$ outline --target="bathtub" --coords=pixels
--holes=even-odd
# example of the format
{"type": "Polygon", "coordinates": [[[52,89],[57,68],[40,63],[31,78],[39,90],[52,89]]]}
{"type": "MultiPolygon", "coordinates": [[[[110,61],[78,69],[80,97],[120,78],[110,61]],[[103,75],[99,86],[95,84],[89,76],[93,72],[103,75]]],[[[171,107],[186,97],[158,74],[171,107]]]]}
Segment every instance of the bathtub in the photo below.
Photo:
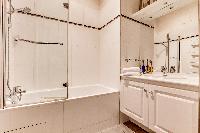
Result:
{"type": "Polygon", "coordinates": [[[100,85],[90,85],[86,86],[82,86],[70,87],[68,89],[68,99],[67,98],[67,88],[59,88],[48,90],[49,89],[38,91],[29,91],[22,95],[21,100],[15,104],[10,103],[12,102],[7,101],[6,103],[6,107],[13,107],[17,106],[30,105],[40,103],[59,101],[68,100],[77,99],[94,96],[113,93],[118,92],[120,92],[115,89],[111,88],[100,85]]]}
{"type": "Polygon", "coordinates": [[[22,100],[17,104],[19,106],[8,105],[6,109],[0,111],[0,117],[1,115],[0,123],[4,123],[0,125],[0,132],[11,132],[17,130],[18,132],[29,133],[64,133],[81,133],[95,133],[105,129],[119,124],[119,91],[111,88],[105,87],[101,85],[88,85],[90,86],[85,86],[69,87],[69,97],[67,100],[65,97],[67,92],[66,89],[59,88],[52,90],[38,91],[32,92],[28,92],[22,96],[22,100]],[[57,97],[57,101],[53,99],[57,97]]]}

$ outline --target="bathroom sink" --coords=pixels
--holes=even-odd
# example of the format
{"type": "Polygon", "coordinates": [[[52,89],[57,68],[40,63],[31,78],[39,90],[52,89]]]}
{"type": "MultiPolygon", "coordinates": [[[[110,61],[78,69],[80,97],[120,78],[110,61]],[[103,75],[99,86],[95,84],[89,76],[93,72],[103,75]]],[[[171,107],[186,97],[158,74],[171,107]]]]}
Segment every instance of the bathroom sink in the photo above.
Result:
{"type": "Polygon", "coordinates": [[[169,75],[171,76],[165,76],[164,79],[186,79],[186,77],[179,75],[180,76],[176,75],[173,75],[175,76],[169,75]]]}
{"type": "Polygon", "coordinates": [[[178,79],[176,80],[181,79],[187,79],[184,75],[180,74],[167,74],[167,76],[163,76],[163,74],[161,73],[157,73],[153,74],[147,74],[142,76],[154,79],[170,79],[168,80],[172,79],[170,80],[178,79]]]}

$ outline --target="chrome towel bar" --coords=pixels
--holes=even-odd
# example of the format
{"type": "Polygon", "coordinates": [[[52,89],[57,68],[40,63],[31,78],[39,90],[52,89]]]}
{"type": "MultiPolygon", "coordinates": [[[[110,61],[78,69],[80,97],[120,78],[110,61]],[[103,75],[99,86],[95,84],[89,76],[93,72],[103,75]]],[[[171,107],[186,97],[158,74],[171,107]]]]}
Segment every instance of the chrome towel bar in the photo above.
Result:
{"type": "Polygon", "coordinates": [[[63,45],[63,43],[53,42],[46,42],[34,41],[20,38],[15,38],[14,40],[15,42],[19,42],[19,41],[31,43],[36,44],[50,45],[63,45]]]}

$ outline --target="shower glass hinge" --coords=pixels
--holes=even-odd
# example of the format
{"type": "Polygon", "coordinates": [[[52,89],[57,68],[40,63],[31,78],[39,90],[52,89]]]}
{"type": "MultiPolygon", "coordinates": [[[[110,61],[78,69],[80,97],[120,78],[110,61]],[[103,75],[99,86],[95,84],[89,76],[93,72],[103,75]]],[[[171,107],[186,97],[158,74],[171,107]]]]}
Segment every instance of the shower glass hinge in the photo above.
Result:
{"type": "Polygon", "coordinates": [[[63,87],[68,87],[69,85],[69,83],[67,82],[65,83],[63,83],[63,87]]]}
{"type": "Polygon", "coordinates": [[[69,3],[63,3],[64,8],[69,9],[69,3]]]}

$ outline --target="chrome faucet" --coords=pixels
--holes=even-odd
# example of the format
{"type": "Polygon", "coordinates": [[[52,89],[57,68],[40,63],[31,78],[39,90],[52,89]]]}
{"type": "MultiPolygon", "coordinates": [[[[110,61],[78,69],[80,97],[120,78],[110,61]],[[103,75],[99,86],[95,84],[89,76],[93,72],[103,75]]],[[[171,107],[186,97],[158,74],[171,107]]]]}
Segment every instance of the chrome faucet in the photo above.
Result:
{"type": "Polygon", "coordinates": [[[163,74],[163,76],[167,76],[167,70],[168,70],[166,66],[161,66],[161,71],[163,74]]]}
{"type": "Polygon", "coordinates": [[[24,93],[26,93],[26,90],[19,89],[22,87],[20,86],[16,86],[14,87],[13,88],[10,92],[8,97],[10,98],[8,99],[11,99],[12,104],[16,104],[18,102],[16,101],[21,101],[22,95],[24,93]]]}

